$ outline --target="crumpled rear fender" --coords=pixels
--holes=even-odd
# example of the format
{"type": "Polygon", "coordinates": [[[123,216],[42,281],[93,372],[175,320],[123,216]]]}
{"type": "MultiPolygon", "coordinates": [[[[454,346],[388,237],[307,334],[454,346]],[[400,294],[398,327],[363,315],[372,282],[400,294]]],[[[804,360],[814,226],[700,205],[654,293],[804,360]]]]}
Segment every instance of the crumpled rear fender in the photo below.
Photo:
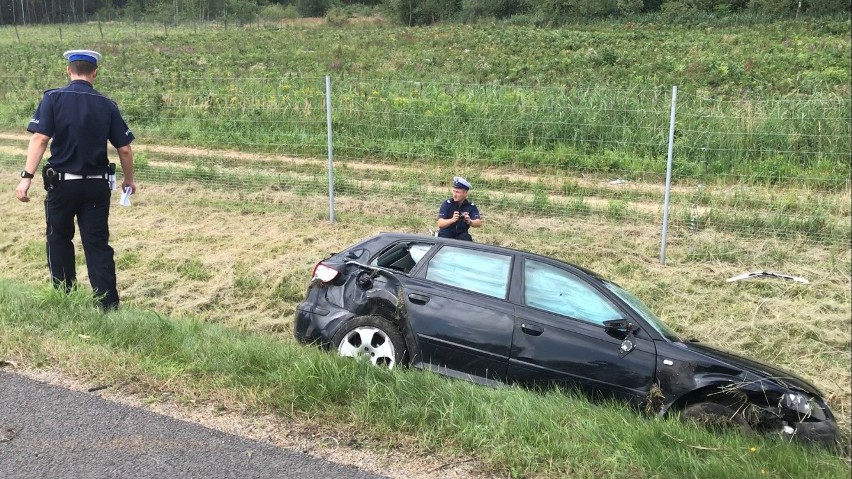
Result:
{"type": "Polygon", "coordinates": [[[382,269],[365,269],[358,273],[352,274],[343,287],[347,290],[340,298],[348,298],[345,308],[354,313],[354,317],[372,315],[382,317],[396,324],[405,339],[408,352],[409,362],[414,363],[419,361],[420,356],[418,344],[413,333],[410,328],[404,300],[402,296],[404,291],[401,283],[394,272],[382,269]]]}
{"type": "Polygon", "coordinates": [[[368,315],[378,315],[390,320],[395,319],[395,312],[398,306],[398,293],[401,288],[399,281],[390,273],[381,271],[361,271],[350,276],[343,288],[345,291],[343,297],[346,301],[345,308],[359,316],[368,315]]]}

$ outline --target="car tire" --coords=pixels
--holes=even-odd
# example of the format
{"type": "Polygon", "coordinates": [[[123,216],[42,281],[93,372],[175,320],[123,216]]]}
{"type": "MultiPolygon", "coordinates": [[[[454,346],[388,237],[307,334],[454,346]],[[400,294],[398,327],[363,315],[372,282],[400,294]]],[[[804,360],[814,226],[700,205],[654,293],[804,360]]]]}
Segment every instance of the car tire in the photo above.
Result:
{"type": "Polygon", "coordinates": [[[394,324],[383,318],[376,316],[360,316],[349,321],[332,337],[331,346],[342,356],[369,360],[373,365],[385,367],[391,369],[398,365],[404,365],[407,355],[406,344],[402,335],[394,324]]]}
{"type": "Polygon", "coordinates": [[[737,430],[744,433],[751,433],[752,429],[744,416],[734,409],[726,405],[714,402],[701,402],[688,405],[681,413],[680,416],[681,421],[695,423],[713,430],[737,430]]]}

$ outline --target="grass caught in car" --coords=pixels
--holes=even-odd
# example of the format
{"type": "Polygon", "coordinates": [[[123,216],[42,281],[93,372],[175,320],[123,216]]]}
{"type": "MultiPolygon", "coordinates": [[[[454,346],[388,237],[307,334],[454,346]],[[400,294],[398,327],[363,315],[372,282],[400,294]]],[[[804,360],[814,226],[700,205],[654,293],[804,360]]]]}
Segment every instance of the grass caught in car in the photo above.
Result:
{"type": "Polygon", "coordinates": [[[849,462],[833,452],[751,436],[713,433],[674,421],[651,419],[619,405],[594,405],[581,398],[558,391],[535,392],[509,387],[496,389],[403,368],[388,371],[371,366],[369,362],[349,360],[269,335],[203,322],[188,316],[176,318],[129,308],[103,316],[84,291],[63,295],[46,286],[37,289],[0,279],[0,358],[28,368],[61,367],[65,372],[120,386],[126,392],[153,398],[168,392],[177,401],[207,402],[218,407],[259,414],[272,413],[298,421],[309,421],[322,430],[344,430],[372,448],[406,450],[413,454],[475,456],[484,469],[513,477],[743,477],[748,476],[829,478],[847,475],[849,462]]]}

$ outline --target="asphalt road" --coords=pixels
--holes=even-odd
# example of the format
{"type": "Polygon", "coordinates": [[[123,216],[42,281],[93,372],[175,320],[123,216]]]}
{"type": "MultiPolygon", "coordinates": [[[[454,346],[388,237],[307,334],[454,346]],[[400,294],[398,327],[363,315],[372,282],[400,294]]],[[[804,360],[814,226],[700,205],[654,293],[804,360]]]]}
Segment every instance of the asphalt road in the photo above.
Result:
{"type": "Polygon", "coordinates": [[[349,467],[325,461],[168,417],[105,400],[92,393],[77,392],[38,382],[22,376],[0,370],[0,479],[72,478],[192,478],[207,479],[230,478],[301,478],[377,479],[381,477],[349,467]]]}

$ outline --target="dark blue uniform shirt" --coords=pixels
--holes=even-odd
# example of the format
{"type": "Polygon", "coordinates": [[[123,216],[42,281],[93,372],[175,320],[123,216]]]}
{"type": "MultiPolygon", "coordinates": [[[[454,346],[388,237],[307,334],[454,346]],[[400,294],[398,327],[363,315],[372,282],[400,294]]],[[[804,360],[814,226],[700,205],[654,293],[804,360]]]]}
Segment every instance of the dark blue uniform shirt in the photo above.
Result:
{"type": "Polygon", "coordinates": [[[27,130],[32,133],[40,133],[52,138],[49,163],[58,171],[77,174],[102,174],[108,172],[107,141],[117,149],[132,143],[134,137],[113,101],[97,92],[90,83],[83,80],[73,80],[66,86],[58,89],[46,91],[43,98],[28,125],[27,130]]]}
{"type": "MultiPolygon", "coordinates": [[[[451,197],[441,204],[439,211],[438,218],[443,219],[449,219],[453,217],[455,211],[459,211],[460,215],[467,212],[471,220],[480,219],[480,214],[475,204],[465,199],[460,207],[451,197]]],[[[460,220],[445,228],[439,228],[438,237],[462,239],[469,239],[468,232],[470,227],[465,221],[460,220]]]]}

